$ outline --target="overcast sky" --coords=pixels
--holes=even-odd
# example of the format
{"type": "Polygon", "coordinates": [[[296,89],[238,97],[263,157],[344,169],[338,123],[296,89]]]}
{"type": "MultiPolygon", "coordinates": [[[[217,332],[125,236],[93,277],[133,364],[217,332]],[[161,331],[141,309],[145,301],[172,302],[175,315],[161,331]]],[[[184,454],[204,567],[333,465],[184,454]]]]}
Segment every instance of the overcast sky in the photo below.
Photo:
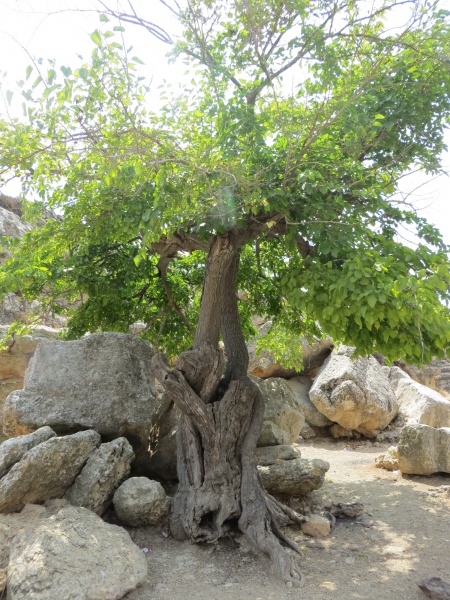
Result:
{"type": "MultiPolygon", "coordinates": [[[[0,71],[8,75],[0,80],[3,92],[13,88],[15,82],[24,78],[25,69],[30,63],[30,57],[55,58],[59,65],[73,65],[77,63],[77,53],[88,59],[93,47],[89,34],[100,25],[98,15],[88,10],[98,5],[94,0],[79,0],[75,1],[59,0],[0,0],[0,71]],[[75,5],[87,12],[67,11],[75,5]]],[[[421,174],[416,174],[404,179],[402,190],[428,220],[437,226],[443,233],[446,243],[450,245],[450,178],[444,175],[432,180],[421,174]]],[[[165,55],[170,46],[156,40],[142,28],[128,25],[126,35],[127,43],[132,43],[135,55],[145,61],[144,74],[153,79],[152,86],[157,94],[157,87],[165,80],[177,85],[183,85],[184,65],[169,65],[165,55]]],[[[133,4],[140,15],[166,28],[172,36],[177,37],[177,23],[157,0],[135,0],[133,4]]],[[[7,189],[0,190],[11,195],[19,193],[18,185],[12,185],[7,189]]],[[[445,169],[450,172],[450,156],[447,152],[443,159],[445,169]]],[[[442,0],[442,7],[450,9],[450,0],[442,0]]],[[[450,132],[446,132],[446,142],[450,147],[450,132]]],[[[0,98],[0,113],[4,113],[4,106],[0,98]]]]}

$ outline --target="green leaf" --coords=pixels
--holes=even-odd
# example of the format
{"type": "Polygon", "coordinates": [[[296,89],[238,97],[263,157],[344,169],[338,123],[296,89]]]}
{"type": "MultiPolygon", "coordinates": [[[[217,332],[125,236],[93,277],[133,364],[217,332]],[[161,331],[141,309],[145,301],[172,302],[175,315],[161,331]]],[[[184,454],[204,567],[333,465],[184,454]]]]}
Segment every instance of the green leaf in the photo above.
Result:
{"type": "Polygon", "coordinates": [[[376,296],[371,294],[367,298],[367,302],[371,308],[374,308],[377,303],[377,299],[376,296]]]}
{"type": "Polygon", "coordinates": [[[95,30],[90,36],[91,40],[98,46],[101,47],[102,45],[102,41],[100,32],[97,30],[95,30]]]}
{"type": "Polygon", "coordinates": [[[12,98],[13,96],[13,92],[11,90],[7,90],[6,93],[6,98],[8,105],[11,105],[12,98]]]}

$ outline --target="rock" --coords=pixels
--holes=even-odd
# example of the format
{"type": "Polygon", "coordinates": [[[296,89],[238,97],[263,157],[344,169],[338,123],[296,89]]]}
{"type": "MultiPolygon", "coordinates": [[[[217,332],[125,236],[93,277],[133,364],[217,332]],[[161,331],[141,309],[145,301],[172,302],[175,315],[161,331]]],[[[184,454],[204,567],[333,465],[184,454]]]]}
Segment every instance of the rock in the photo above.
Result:
{"type": "Polygon", "coordinates": [[[262,447],[282,445],[290,445],[290,438],[289,434],[285,431],[281,429],[275,424],[269,421],[264,421],[261,432],[258,442],[258,446],[262,447]]]}
{"type": "Polygon", "coordinates": [[[114,508],[119,519],[126,525],[133,527],[140,527],[150,525],[155,525],[159,523],[168,516],[171,500],[166,494],[160,483],[148,479],[144,477],[132,477],[124,482],[116,491],[113,498],[114,508]]]}
{"type": "Polygon", "coordinates": [[[300,437],[305,440],[313,439],[316,437],[316,433],[312,427],[306,422],[305,423],[300,433],[300,437]]]}
{"type": "Polygon", "coordinates": [[[300,451],[292,446],[288,445],[280,445],[276,446],[260,447],[256,449],[256,459],[258,465],[271,465],[284,460],[293,460],[301,457],[300,451]]]}
{"type": "Polygon", "coordinates": [[[38,346],[27,371],[23,390],[10,394],[6,400],[3,413],[5,435],[14,436],[30,432],[47,424],[59,434],[71,433],[89,428],[95,429],[108,441],[124,435],[129,441],[140,460],[148,457],[147,447],[153,416],[157,409],[154,392],[154,384],[150,369],[150,364],[153,353],[152,345],[130,334],[112,333],[100,333],[74,341],[42,341],[38,346]]]}
{"type": "MultiPolygon", "coordinates": [[[[258,386],[264,398],[265,404],[264,422],[269,421],[275,425],[281,430],[287,434],[282,441],[278,437],[276,445],[280,444],[291,444],[296,441],[304,424],[305,420],[303,413],[295,400],[292,392],[286,381],[280,378],[271,378],[263,380],[251,376],[251,380],[258,386]]],[[[258,446],[271,445],[275,445],[265,443],[265,431],[258,442],[258,446]]]]}
{"type": "Polygon", "coordinates": [[[314,375],[317,370],[322,364],[326,357],[330,354],[333,343],[331,339],[321,340],[317,339],[310,343],[306,339],[302,339],[303,363],[297,370],[290,368],[284,368],[274,357],[269,351],[265,350],[257,351],[258,341],[267,334],[272,326],[272,321],[268,321],[260,326],[258,334],[246,344],[249,352],[249,365],[248,369],[249,373],[263,379],[274,377],[279,377],[288,378],[294,376],[298,371],[310,375],[314,375]]]}
{"type": "Polygon", "coordinates": [[[423,580],[417,584],[422,591],[430,598],[433,600],[450,600],[450,583],[443,580],[439,577],[431,577],[423,580]]]}
{"type": "Polygon", "coordinates": [[[301,529],[303,533],[309,536],[314,537],[324,537],[330,534],[331,528],[331,524],[330,520],[326,518],[316,514],[312,514],[307,517],[307,521],[301,524],[301,529]]]}
{"type": "Polygon", "coordinates": [[[357,432],[347,429],[343,427],[337,423],[334,423],[329,429],[330,434],[334,439],[347,438],[358,438],[361,436],[357,432]]]}
{"type": "Polygon", "coordinates": [[[311,401],[322,414],[346,429],[355,430],[368,437],[374,437],[389,424],[398,412],[398,405],[393,391],[388,380],[379,363],[371,356],[351,360],[354,349],[345,346],[334,352],[320,369],[311,389],[310,394],[311,401]]]}
{"type": "Polygon", "coordinates": [[[21,436],[7,440],[0,445],[0,479],[8,472],[11,467],[21,459],[31,449],[41,443],[46,441],[51,438],[56,436],[56,434],[50,427],[43,427],[30,434],[21,436]]]}
{"type": "Polygon", "coordinates": [[[383,367],[382,370],[386,374],[388,378],[394,393],[397,389],[399,382],[404,379],[409,380],[411,379],[409,375],[403,370],[397,366],[391,367],[383,367]]]}
{"type": "Polygon", "coordinates": [[[120,599],[147,579],[147,562],[145,556],[132,541],[128,533],[121,528],[104,522],[92,512],[80,507],[66,506],[55,515],[43,520],[30,537],[29,531],[24,531],[15,536],[11,544],[8,572],[8,600],[106,600],[120,599]]]}
{"type": "Polygon", "coordinates": [[[398,459],[398,454],[396,446],[391,446],[387,451],[387,452],[375,458],[375,466],[378,468],[382,468],[389,471],[394,471],[399,470],[398,459]]]}
{"type": "Polygon", "coordinates": [[[61,497],[72,484],[86,461],[100,442],[100,435],[94,431],[90,430],[64,437],[55,437],[39,444],[26,453],[21,460],[11,467],[9,471],[0,481],[0,512],[10,512],[19,510],[27,503],[41,502],[48,499],[61,497]]]}
{"type": "Polygon", "coordinates": [[[111,503],[114,492],[129,474],[134,456],[132,448],[128,441],[124,437],[102,444],[91,455],[70,489],[66,492],[65,497],[71,504],[84,507],[101,516],[107,509],[111,503]]]}
{"type": "Polygon", "coordinates": [[[377,442],[389,442],[394,444],[398,443],[398,442],[400,438],[402,427],[397,427],[397,428],[390,430],[386,430],[379,434],[376,438],[377,442]]]}
{"type": "MultiPolygon", "coordinates": [[[[2,204],[3,199],[8,197],[0,194],[0,237],[22,237],[27,233],[33,229],[32,225],[21,220],[20,216],[18,214],[2,204]]],[[[16,202],[18,200],[12,199],[16,202]]]]}
{"type": "Polygon", "coordinates": [[[305,417],[305,421],[310,425],[318,427],[323,427],[331,425],[333,423],[327,417],[320,413],[311,401],[309,396],[309,392],[312,386],[312,381],[308,377],[297,376],[287,380],[287,383],[293,392],[295,400],[297,401],[305,417]]]}
{"type": "Polygon", "coordinates": [[[415,365],[411,365],[407,364],[402,361],[398,361],[397,364],[414,380],[421,384],[431,388],[448,397],[450,396],[450,357],[442,359],[433,358],[430,363],[431,364],[423,365],[420,369],[415,365]]]}
{"type": "Polygon", "coordinates": [[[268,466],[259,466],[258,469],[263,485],[269,492],[274,493],[298,495],[306,494],[314,490],[319,488],[323,485],[325,474],[328,470],[330,466],[328,462],[318,459],[309,460],[298,458],[299,459],[288,460],[268,466]]]}
{"type": "Polygon", "coordinates": [[[360,502],[350,503],[333,503],[328,506],[324,507],[333,517],[338,518],[355,518],[360,517],[363,513],[364,509],[364,505],[360,502]]]}
{"type": "Polygon", "coordinates": [[[428,475],[439,472],[450,473],[450,428],[441,428],[437,429],[426,425],[418,424],[413,425],[409,425],[403,428],[398,446],[398,461],[400,472],[407,474],[428,475]]]}
{"type": "Polygon", "coordinates": [[[398,382],[396,393],[401,412],[406,416],[409,423],[418,423],[435,427],[450,427],[450,401],[439,393],[410,379],[403,379],[398,382]]]}
{"type": "MultiPolygon", "coordinates": [[[[2,411],[5,400],[11,392],[22,388],[26,369],[40,339],[43,337],[56,339],[58,335],[58,330],[47,327],[41,326],[33,328],[33,333],[25,336],[16,336],[12,339],[3,340],[5,336],[8,326],[0,326],[0,336],[6,345],[6,349],[0,351],[0,433],[2,429],[2,411]]],[[[0,314],[0,322],[4,323],[16,319],[17,315],[13,318],[3,318],[0,314]]],[[[5,311],[8,304],[7,297],[0,305],[5,311]]]]}

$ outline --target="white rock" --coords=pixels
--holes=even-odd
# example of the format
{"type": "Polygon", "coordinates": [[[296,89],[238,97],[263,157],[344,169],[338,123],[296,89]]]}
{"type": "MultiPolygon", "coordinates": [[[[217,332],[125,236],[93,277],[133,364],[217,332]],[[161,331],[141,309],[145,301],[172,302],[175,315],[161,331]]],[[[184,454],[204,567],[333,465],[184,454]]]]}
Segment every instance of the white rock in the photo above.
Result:
{"type": "Polygon", "coordinates": [[[127,440],[122,437],[107,443],[101,444],[99,448],[92,453],[87,462],[71,487],[64,496],[71,504],[89,509],[99,515],[103,514],[111,503],[114,492],[129,474],[134,454],[131,446],[127,440]]]}
{"type": "Polygon", "coordinates": [[[8,572],[8,600],[94,600],[119,600],[146,580],[148,567],[145,556],[132,541],[128,533],[120,527],[107,524],[93,513],[83,508],[67,506],[55,515],[44,520],[32,533],[25,531],[16,535],[11,544],[8,572]]]}
{"type": "Polygon", "coordinates": [[[409,423],[417,423],[427,425],[431,427],[450,427],[450,401],[438,392],[418,383],[411,379],[403,379],[398,382],[396,393],[401,412],[406,416],[409,423]]]}
{"type": "Polygon", "coordinates": [[[116,491],[113,498],[114,507],[117,515],[124,524],[133,527],[138,527],[150,525],[155,525],[168,516],[171,500],[166,494],[160,483],[150,480],[145,477],[134,477],[125,481],[116,491]]]}
{"type": "Polygon", "coordinates": [[[342,347],[333,352],[329,359],[321,367],[310,391],[311,400],[318,410],[328,418],[349,430],[355,430],[369,437],[374,437],[389,424],[398,412],[397,400],[387,377],[379,363],[371,356],[363,357],[352,360],[353,348],[342,347]]]}
{"type": "Polygon", "coordinates": [[[426,425],[416,424],[404,427],[401,434],[399,443],[397,448],[399,469],[403,473],[407,474],[428,475],[439,472],[450,473],[450,428],[434,428],[426,425]]]}

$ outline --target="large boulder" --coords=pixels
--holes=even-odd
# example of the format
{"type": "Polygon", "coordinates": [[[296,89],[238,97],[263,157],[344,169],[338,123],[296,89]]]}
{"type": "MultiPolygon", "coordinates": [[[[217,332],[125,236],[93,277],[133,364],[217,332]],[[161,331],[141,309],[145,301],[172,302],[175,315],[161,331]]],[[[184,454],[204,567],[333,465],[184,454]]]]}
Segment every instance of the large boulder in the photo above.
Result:
{"type": "Polygon", "coordinates": [[[31,533],[25,530],[17,534],[11,543],[8,571],[8,600],[111,600],[122,598],[146,580],[148,569],[145,555],[132,541],[128,533],[120,527],[108,524],[92,512],[80,507],[67,506],[51,517],[42,520],[41,524],[31,533]]]}
{"type": "Polygon", "coordinates": [[[271,493],[299,495],[303,495],[319,488],[323,485],[325,474],[330,467],[329,463],[320,459],[309,460],[299,458],[295,459],[278,461],[272,465],[258,466],[258,470],[263,486],[271,493]]]}
{"type": "Polygon", "coordinates": [[[410,424],[415,423],[423,424],[432,427],[450,427],[450,401],[438,392],[418,383],[409,378],[399,380],[397,387],[396,394],[401,413],[402,412],[410,424]]]}
{"type": "Polygon", "coordinates": [[[139,458],[148,457],[147,449],[153,416],[157,409],[154,390],[154,380],[151,374],[150,363],[154,353],[151,344],[130,334],[112,333],[100,333],[75,341],[43,341],[39,344],[27,370],[23,390],[14,392],[8,396],[3,409],[3,425],[6,436],[15,436],[28,433],[46,424],[59,434],[71,433],[89,428],[96,429],[107,441],[123,436],[129,440],[139,458]]]}
{"type": "Polygon", "coordinates": [[[310,399],[309,392],[312,386],[312,381],[310,378],[303,376],[297,376],[287,380],[287,383],[291,389],[294,395],[294,397],[304,414],[306,423],[316,427],[324,427],[332,425],[332,422],[326,416],[319,412],[310,399]]]}
{"type": "Polygon", "coordinates": [[[25,504],[45,501],[49,499],[62,497],[72,484],[91,454],[100,443],[100,435],[93,430],[89,430],[64,437],[54,437],[37,445],[25,454],[8,472],[0,481],[0,512],[10,512],[20,510],[25,504]]]}
{"type": "Polygon", "coordinates": [[[89,509],[101,516],[107,509],[111,503],[114,492],[129,474],[134,456],[132,448],[128,441],[122,437],[107,443],[101,444],[99,448],[92,453],[87,462],[71,487],[64,496],[71,504],[89,509]]]}
{"type": "Polygon", "coordinates": [[[149,525],[156,525],[168,516],[171,503],[171,498],[167,496],[164,490],[159,482],[153,481],[145,477],[132,477],[124,482],[116,491],[113,498],[114,508],[119,519],[126,525],[133,527],[141,527],[149,525]]]}
{"type": "Polygon", "coordinates": [[[428,475],[439,472],[450,473],[450,428],[434,428],[426,425],[418,424],[405,426],[402,431],[397,449],[398,465],[401,472],[407,474],[428,475]]]}
{"type": "Polygon", "coordinates": [[[318,410],[329,419],[349,430],[355,430],[368,437],[374,437],[387,426],[398,413],[398,404],[388,379],[381,366],[374,357],[368,356],[352,360],[354,349],[345,346],[334,351],[321,368],[310,391],[311,400],[318,410]]]}
{"type": "Polygon", "coordinates": [[[43,427],[30,434],[21,436],[7,440],[0,445],[0,479],[6,474],[13,465],[23,458],[24,455],[30,450],[39,444],[46,441],[51,438],[56,437],[56,433],[49,427],[43,427]]]}
{"type": "Polygon", "coordinates": [[[278,378],[271,378],[263,380],[251,376],[251,380],[256,383],[264,398],[265,404],[264,423],[269,422],[269,426],[265,425],[262,438],[258,442],[258,446],[288,444],[292,444],[297,440],[305,421],[304,414],[295,399],[292,390],[284,379],[278,378]],[[284,433],[282,441],[279,436],[274,438],[272,443],[267,443],[266,430],[272,426],[284,433]]]}

